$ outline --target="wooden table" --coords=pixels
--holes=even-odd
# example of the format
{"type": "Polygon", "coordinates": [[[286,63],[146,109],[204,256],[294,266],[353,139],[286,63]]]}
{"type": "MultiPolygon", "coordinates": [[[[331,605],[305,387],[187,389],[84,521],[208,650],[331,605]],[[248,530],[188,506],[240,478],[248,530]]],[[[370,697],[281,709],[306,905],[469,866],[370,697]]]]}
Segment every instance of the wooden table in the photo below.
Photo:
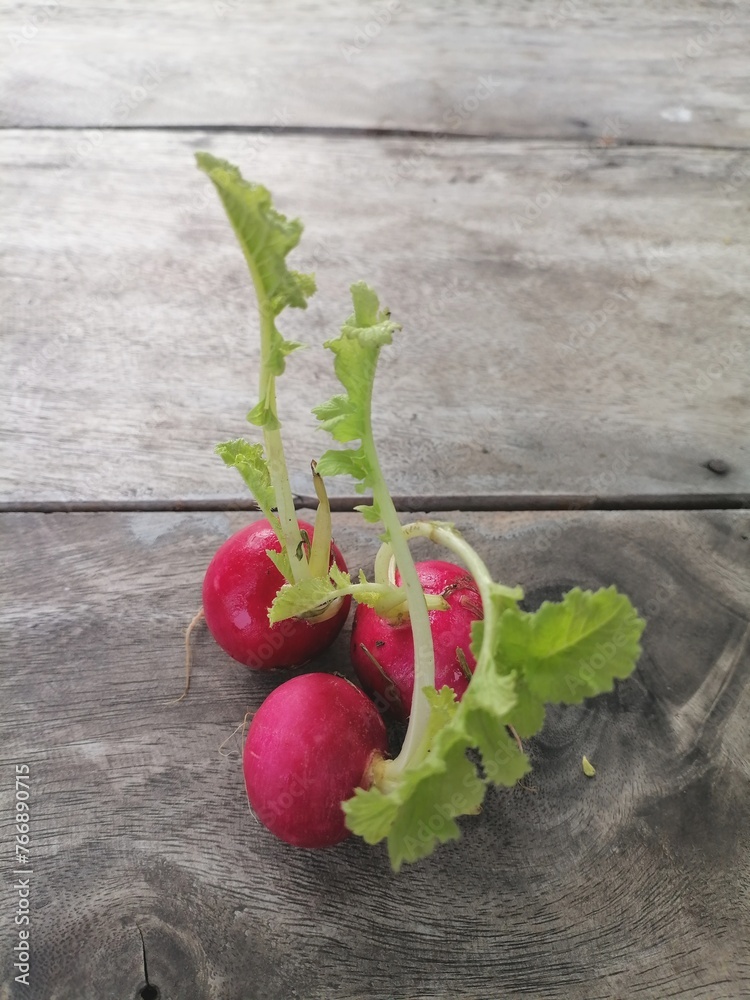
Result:
{"type": "MultiPolygon", "coordinates": [[[[575,0],[497,4],[379,0],[377,4],[185,0],[156,5],[59,0],[6,6],[1,119],[3,421],[0,525],[3,533],[2,810],[5,880],[1,996],[53,1000],[305,1000],[497,1000],[501,998],[734,1000],[750,994],[750,518],[748,264],[750,8],[743,4],[673,0],[657,5],[575,0]],[[353,840],[327,852],[301,852],[276,841],[248,812],[233,729],[281,680],[248,673],[199,632],[193,690],[179,706],[182,630],[199,604],[202,573],[219,542],[256,514],[239,481],[213,454],[214,442],[249,432],[243,416],[254,398],[258,358],[253,300],[241,256],[208,182],[192,164],[196,148],[229,158],[273,190],[278,206],[307,223],[295,266],[317,271],[320,294],[284,330],[314,346],[336,331],[347,311],[347,285],[363,277],[375,285],[405,329],[380,368],[375,412],[386,473],[403,511],[447,512],[506,582],[523,584],[533,604],[576,584],[620,586],[649,620],[639,669],[611,695],[549,714],[543,733],[529,744],[534,776],[512,792],[490,794],[482,815],[463,822],[463,840],[394,876],[383,851],[353,840]],[[31,987],[14,983],[14,780],[29,766],[31,987]],[[598,765],[592,782],[580,773],[583,753],[598,765]]],[[[309,463],[324,447],[307,411],[335,389],[324,351],[292,358],[279,394],[299,507],[310,504],[309,463]]],[[[378,539],[352,510],[352,484],[334,483],[337,539],[352,565],[371,566],[378,539]]],[[[348,671],[346,632],[326,659],[309,667],[348,671]]]]}

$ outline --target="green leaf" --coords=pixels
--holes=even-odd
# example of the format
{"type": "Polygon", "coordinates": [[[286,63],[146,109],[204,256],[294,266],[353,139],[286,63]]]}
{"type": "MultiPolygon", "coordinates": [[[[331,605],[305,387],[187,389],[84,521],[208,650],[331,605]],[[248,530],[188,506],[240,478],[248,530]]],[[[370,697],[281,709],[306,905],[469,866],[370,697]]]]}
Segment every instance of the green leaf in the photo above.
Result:
{"type": "Polygon", "coordinates": [[[454,694],[448,687],[436,692],[425,689],[432,707],[427,737],[428,746],[421,760],[407,768],[392,789],[386,793],[377,788],[362,791],[343,804],[347,826],[361,836],[366,829],[371,839],[377,831],[379,840],[387,838],[389,854],[394,869],[398,871],[402,863],[414,861],[431,853],[438,844],[459,837],[460,831],[455,820],[458,816],[476,812],[484,797],[487,783],[512,784],[530,769],[528,760],[506,733],[505,726],[515,701],[513,677],[502,675],[497,666],[489,665],[480,672],[478,668],[461,702],[456,704],[454,694]],[[465,752],[474,746],[480,750],[486,777],[481,777],[465,752]],[[390,804],[382,802],[385,795],[390,804]]]}
{"type": "Polygon", "coordinates": [[[269,611],[269,621],[273,623],[294,617],[308,617],[317,615],[333,601],[352,594],[359,603],[373,608],[378,614],[386,615],[404,603],[406,595],[404,588],[368,582],[361,570],[358,582],[353,583],[349,575],[334,563],[330,567],[329,576],[310,578],[295,584],[289,582],[279,590],[269,611]]]}
{"type": "Polygon", "coordinates": [[[454,719],[459,703],[456,698],[455,692],[450,686],[444,686],[438,691],[428,687],[424,688],[424,692],[430,704],[431,710],[426,736],[428,744],[432,743],[438,732],[454,719]]]}
{"type": "Polygon", "coordinates": [[[517,703],[513,710],[512,717],[510,721],[520,738],[524,739],[532,736],[541,730],[544,722],[546,711],[544,702],[530,692],[525,676],[513,673],[517,698],[517,703]]]}
{"type": "MultiPolygon", "coordinates": [[[[515,609],[519,601],[523,600],[524,594],[523,589],[519,586],[511,588],[491,581],[488,585],[488,595],[484,598],[491,602],[495,611],[495,616],[499,617],[508,609],[515,609]]],[[[483,644],[485,627],[483,620],[476,620],[471,627],[471,650],[474,656],[478,661],[483,644]]]]}
{"type": "MultiPolygon", "coordinates": [[[[313,412],[320,421],[320,426],[341,443],[361,441],[368,435],[371,399],[380,347],[391,343],[393,333],[401,327],[390,320],[388,310],[380,310],[377,294],[362,281],[351,287],[354,312],[344,323],[339,338],[326,342],[325,346],[334,353],[336,375],[346,391],[315,407],[313,412]]],[[[347,475],[358,481],[358,492],[373,485],[374,473],[362,446],[356,449],[326,452],[318,464],[318,471],[324,476],[347,475]]]]}
{"type": "Polygon", "coordinates": [[[460,719],[462,729],[468,744],[477,748],[481,754],[483,767],[488,780],[497,785],[511,787],[531,768],[528,759],[519,749],[516,743],[507,733],[506,726],[517,703],[516,687],[513,676],[504,675],[498,669],[482,672],[479,684],[475,685],[473,678],[462,700],[460,719]]]}
{"type": "Polygon", "coordinates": [[[361,505],[356,505],[353,509],[361,514],[365,521],[373,524],[378,523],[383,519],[378,506],[374,503],[370,505],[363,504],[361,505]]]}
{"type": "Polygon", "coordinates": [[[277,505],[276,496],[271,482],[270,471],[264,456],[262,444],[251,444],[242,438],[218,444],[215,449],[228,466],[236,468],[251,491],[262,512],[277,531],[279,518],[273,512],[277,505]]]}
{"type": "Polygon", "coordinates": [[[370,346],[381,346],[392,343],[392,334],[401,329],[400,325],[390,321],[390,310],[380,310],[378,297],[374,290],[361,280],[350,287],[354,309],[354,313],[345,323],[342,329],[343,338],[351,337],[370,346]]]}
{"type": "Polygon", "coordinates": [[[542,727],[546,702],[568,702],[611,689],[614,677],[624,677],[634,669],[640,649],[638,641],[644,625],[630,602],[613,587],[593,593],[572,590],[557,604],[545,603],[535,614],[520,612],[513,606],[517,591],[494,584],[486,589],[485,620],[474,624],[471,645],[478,662],[472,680],[459,704],[445,688],[439,693],[426,690],[432,709],[424,750],[404,771],[394,776],[385,763],[385,787],[360,791],[343,805],[348,828],[375,843],[386,838],[393,869],[430,854],[438,844],[459,837],[458,816],[477,811],[489,783],[511,787],[530,770],[529,761],[506,729],[511,724],[522,738],[531,736],[542,727]],[[480,752],[483,775],[478,774],[465,752],[472,747],[480,752]]]}
{"type": "Polygon", "coordinates": [[[626,596],[618,593],[614,586],[594,593],[575,589],[566,594],[561,603],[545,602],[536,613],[530,614],[514,609],[506,610],[501,617],[497,653],[508,671],[515,670],[525,679],[530,696],[541,702],[578,703],[585,698],[612,690],[615,678],[624,678],[631,673],[641,651],[639,640],[645,624],[626,596]]]}
{"type": "Polygon", "coordinates": [[[358,480],[369,481],[370,471],[366,456],[362,448],[337,451],[330,450],[325,452],[318,462],[317,469],[320,476],[329,477],[340,475],[348,475],[358,480]]]}
{"type": "Polygon", "coordinates": [[[465,740],[449,726],[439,733],[434,750],[423,763],[409,772],[402,787],[402,800],[388,834],[388,849],[392,867],[398,872],[403,862],[413,862],[432,853],[438,844],[460,838],[460,829],[455,821],[457,816],[476,812],[485,795],[486,783],[477,773],[475,765],[467,758],[465,740]]]}
{"type": "Polygon", "coordinates": [[[286,551],[269,550],[265,553],[282,575],[290,584],[293,580],[293,574],[290,562],[289,557],[286,551]]]}
{"type": "Polygon", "coordinates": [[[340,394],[336,394],[327,401],[314,408],[313,412],[320,422],[321,429],[325,430],[332,434],[335,439],[345,442],[357,439],[361,430],[358,420],[352,409],[347,396],[340,394]]]}
{"type": "Polygon", "coordinates": [[[288,355],[299,349],[303,349],[305,345],[301,343],[284,339],[278,332],[274,326],[274,332],[279,335],[272,338],[272,347],[269,355],[268,366],[270,373],[274,376],[278,376],[284,373],[285,367],[285,360],[288,355]]]}
{"type": "Polygon", "coordinates": [[[250,422],[271,430],[278,429],[279,424],[269,400],[273,378],[284,373],[286,356],[304,345],[283,338],[275,325],[275,318],[287,307],[306,308],[308,299],[316,290],[314,275],[300,273],[287,268],[286,257],[298,245],[303,229],[298,219],[290,220],[274,209],[269,191],[262,185],[246,181],[235,166],[206,152],[197,152],[196,157],[197,165],[213,182],[243,252],[255,286],[262,326],[264,387],[261,400],[248,416],[250,422]]]}
{"type": "Polygon", "coordinates": [[[330,578],[335,587],[341,588],[349,586],[351,583],[351,578],[349,574],[338,566],[335,561],[331,563],[329,571],[330,578]]]}
{"type": "Polygon", "coordinates": [[[279,590],[269,610],[269,620],[271,624],[294,617],[304,616],[324,606],[336,597],[336,587],[329,578],[316,577],[307,579],[295,584],[287,583],[279,590]]]}
{"type": "Polygon", "coordinates": [[[296,219],[290,220],[274,209],[270,192],[262,185],[245,180],[236,166],[205,152],[196,152],[197,165],[213,182],[245,255],[254,280],[259,279],[275,317],[287,306],[306,308],[308,298],[316,291],[314,276],[287,269],[285,258],[299,243],[303,230],[301,222],[296,219]]]}
{"type": "Polygon", "coordinates": [[[404,861],[412,862],[430,854],[439,843],[458,838],[460,831],[455,821],[455,815],[474,811],[484,798],[485,784],[467,757],[461,739],[446,730],[438,752],[437,747],[420,765],[410,768],[394,791],[384,792],[376,787],[356,790],[354,797],[342,803],[347,827],[373,845],[387,838],[390,859],[394,870],[398,871],[404,861]]]}
{"type": "Polygon", "coordinates": [[[265,399],[257,403],[247,415],[246,419],[252,424],[256,426],[263,427],[270,431],[280,429],[281,424],[273,410],[267,405],[265,399]]]}
{"type": "Polygon", "coordinates": [[[379,321],[379,300],[374,290],[363,282],[359,282],[351,287],[351,291],[354,308],[354,315],[347,321],[348,325],[361,329],[366,328],[371,328],[377,325],[379,321]]]}
{"type": "Polygon", "coordinates": [[[346,801],[342,806],[348,817],[347,826],[357,832],[368,844],[373,845],[379,842],[387,836],[392,826],[399,807],[397,800],[373,787],[368,790],[357,788],[352,799],[346,801]]]}

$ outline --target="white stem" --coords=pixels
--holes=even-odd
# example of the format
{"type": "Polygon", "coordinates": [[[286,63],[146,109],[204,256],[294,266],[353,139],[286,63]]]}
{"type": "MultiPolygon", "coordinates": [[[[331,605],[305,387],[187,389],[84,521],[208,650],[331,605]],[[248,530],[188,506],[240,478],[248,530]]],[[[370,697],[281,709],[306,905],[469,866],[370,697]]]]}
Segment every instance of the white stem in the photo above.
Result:
{"type": "MultiPolygon", "coordinates": [[[[300,582],[310,577],[309,568],[296,515],[280,431],[264,427],[263,431],[266,456],[272,485],[276,496],[281,532],[280,542],[287,552],[294,582],[300,582]]],[[[275,377],[269,372],[269,356],[274,326],[274,317],[261,280],[256,272],[254,264],[248,254],[247,258],[255,288],[258,301],[261,327],[261,353],[260,396],[266,393],[268,409],[277,420],[275,377]]]]}
{"type": "MultiPolygon", "coordinates": [[[[294,581],[299,582],[310,577],[307,560],[302,544],[302,540],[290,487],[280,431],[263,428],[266,457],[277,502],[279,519],[282,535],[281,541],[287,551],[294,581]]],[[[275,415],[275,387],[270,390],[270,400],[275,415]]]]}
{"type": "Polygon", "coordinates": [[[411,710],[406,735],[400,752],[395,759],[384,763],[384,790],[388,789],[388,784],[405,770],[423,745],[430,717],[431,707],[422,689],[435,686],[435,667],[432,635],[425,597],[409,547],[391,499],[385,487],[380,488],[376,485],[373,491],[390,543],[407,597],[414,648],[414,684],[411,710]]]}
{"type": "MultiPolygon", "coordinates": [[[[402,533],[405,539],[417,537],[425,537],[451,551],[460,558],[470,571],[477,585],[484,603],[488,603],[490,584],[494,587],[496,593],[501,591],[514,600],[521,600],[523,595],[520,588],[508,588],[494,582],[486,565],[477,553],[452,524],[445,522],[431,522],[419,521],[402,526],[402,533]]],[[[387,566],[394,550],[389,542],[384,541],[376,557],[375,566],[387,566]]]]}
{"type": "MultiPolygon", "coordinates": [[[[400,753],[394,760],[384,761],[381,787],[386,791],[391,780],[401,773],[416,754],[426,735],[431,709],[423,689],[435,687],[435,662],[432,636],[426,600],[408,544],[381,470],[370,423],[371,403],[368,399],[366,409],[367,419],[361,443],[373,474],[373,502],[378,509],[393,551],[406,595],[414,648],[414,686],[411,711],[406,734],[400,753]]],[[[381,574],[378,583],[386,583],[381,574]]]]}
{"type": "MultiPolygon", "coordinates": [[[[523,593],[520,588],[506,588],[494,582],[486,565],[476,552],[451,524],[440,522],[415,522],[403,526],[399,537],[389,530],[389,541],[383,543],[376,559],[376,566],[387,567],[393,553],[399,559],[398,551],[402,544],[408,548],[408,538],[425,537],[450,550],[464,562],[473,576],[482,597],[485,619],[485,636],[493,634],[496,612],[496,604],[492,599],[492,593],[504,592],[508,597],[516,601],[522,599],[523,593]]],[[[406,738],[399,756],[394,761],[384,761],[381,772],[380,787],[387,792],[395,785],[398,777],[412,762],[427,751],[424,740],[426,725],[422,717],[412,726],[415,711],[413,706],[406,738]]],[[[484,644],[477,658],[476,671],[481,670],[486,659],[491,657],[491,651],[484,644]]],[[[418,683],[417,664],[415,659],[415,697],[418,683]]],[[[415,653],[418,640],[415,634],[415,653]]]]}

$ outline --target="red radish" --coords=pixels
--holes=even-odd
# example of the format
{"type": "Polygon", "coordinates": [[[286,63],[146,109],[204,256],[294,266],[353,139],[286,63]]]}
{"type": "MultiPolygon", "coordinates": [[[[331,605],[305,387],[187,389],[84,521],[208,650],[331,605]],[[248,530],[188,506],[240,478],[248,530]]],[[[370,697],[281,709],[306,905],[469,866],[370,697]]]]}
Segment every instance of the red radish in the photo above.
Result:
{"type": "MultiPolygon", "coordinates": [[[[268,520],[259,520],[249,525],[228,539],[216,552],[206,572],[203,587],[203,608],[207,625],[217,643],[234,659],[254,669],[266,669],[301,665],[328,647],[339,633],[347,617],[351,600],[346,596],[334,616],[318,622],[296,617],[271,625],[268,619],[269,609],[285,579],[266,554],[266,550],[282,550],[279,540],[268,520]]],[[[331,551],[337,566],[346,572],[346,565],[338,548],[332,544],[331,551]]],[[[313,541],[314,527],[300,520],[299,526],[313,541]]]]}
{"type": "Polygon", "coordinates": [[[371,766],[385,755],[387,744],[386,727],[374,706],[360,689],[338,675],[312,673],[296,677],[282,684],[269,695],[253,718],[245,745],[243,762],[246,787],[251,806],[262,823],[279,838],[292,845],[309,848],[323,848],[337,843],[349,836],[341,803],[352,796],[356,788],[371,786],[371,766]]]}
{"type": "MultiPolygon", "coordinates": [[[[443,595],[449,606],[448,610],[429,611],[429,616],[435,655],[435,687],[451,686],[459,700],[467,687],[476,664],[470,648],[472,622],[483,618],[482,602],[475,580],[464,568],[449,562],[435,560],[415,564],[424,593],[443,595]]],[[[370,607],[358,605],[355,613],[351,641],[351,658],[355,669],[365,689],[383,699],[397,718],[405,719],[410,715],[414,682],[414,646],[410,621],[394,622],[380,616],[370,607]]],[[[401,583],[398,572],[395,583],[401,583]]]]}

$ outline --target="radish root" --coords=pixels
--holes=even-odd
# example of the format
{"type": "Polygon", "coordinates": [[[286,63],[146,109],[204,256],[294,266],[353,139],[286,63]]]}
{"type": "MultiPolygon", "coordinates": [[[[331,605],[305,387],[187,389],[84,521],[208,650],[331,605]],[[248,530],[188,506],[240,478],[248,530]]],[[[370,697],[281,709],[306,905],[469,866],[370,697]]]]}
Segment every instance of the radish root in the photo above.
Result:
{"type": "Polygon", "coordinates": [[[507,729],[514,739],[517,745],[520,752],[522,753],[524,752],[522,742],[518,734],[515,729],[512,725],[507,725],[507,729]]]}
{"type": "Polygon", "coordinates": [[[192,619],[185,632],[185,682],[184,689],[181,695],[171,703],[176,704],[180,702],[187,696],[190,687],[192,660],[191,638],[193,632],[198,625],[205,617],[202,606],[192,619]]]}
{"type": "Polygon", "coordinates": [[[231,749],[225,750],[226,745],[235,737],[237,733],[240,733],[240,745],[242,745],[248,721],[254,714],[251,710],[247,710],[241,722],[219,746],[219,754],[223,757],[230,757],[236,754],[241,754],[242,750],[238,751],[231,749]]]}

